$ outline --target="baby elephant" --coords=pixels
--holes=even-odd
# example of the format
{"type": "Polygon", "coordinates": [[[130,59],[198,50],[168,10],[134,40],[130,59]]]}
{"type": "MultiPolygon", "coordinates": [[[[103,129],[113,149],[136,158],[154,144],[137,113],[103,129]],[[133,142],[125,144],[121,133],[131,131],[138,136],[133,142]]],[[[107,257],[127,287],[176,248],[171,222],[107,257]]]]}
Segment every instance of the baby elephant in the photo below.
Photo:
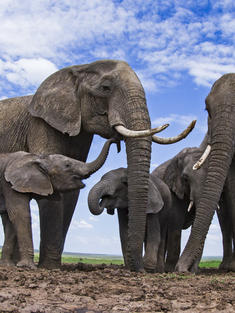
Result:
{"type": "MultiPolygon", "coordinates": [[[[167,185],[160,179],[156,176],[150,174],[149,185],[149,191],[147,211],[146,231],[145,240],[145,247],[144,266],[146,270],[162,272],[164,271],[164,260],[166,241],[167,223],[169,212],[172,206],[171,193],[167,185]]],[[[102,213],[105,207],[109,214],[114,214],[114,209],[117,208],[118,213],[120,238],[125,265],[128,269],[127,259],[128,219],[128,202],[127,169],[123,168],[118,168],[118,169],[110,171],[104,175],[101,179],[90,191],[88,197],[88,203],[91,213],[97,215],[102,213]]]]}
{"type": "Polygon", "coordinates": [[[37,155],[20,151],[14,153],[0,154],[0,173],[1,177],[0,184],[0,211],[3,221],[5,235],[5,239],[2,251],[2,255],[1,264],[10,265],[14,264],[13,257],[14,246],[17,240],[19,251],[19,259],[17,266],[32,268],[35,267],[33,260],[33,247],[30,208],[29,203],[32,198],[36,199],[49,196],[56,199],[60,199],[60,192],[64,192],[82,188],[85,186],[81,180],[88,177],[102,166],[106,160],[111,143],[115,142],[114,138],[105,142],[101,152],[97,159],[90,163],[85,163],[59,154],[49,155],[37,155]]]}

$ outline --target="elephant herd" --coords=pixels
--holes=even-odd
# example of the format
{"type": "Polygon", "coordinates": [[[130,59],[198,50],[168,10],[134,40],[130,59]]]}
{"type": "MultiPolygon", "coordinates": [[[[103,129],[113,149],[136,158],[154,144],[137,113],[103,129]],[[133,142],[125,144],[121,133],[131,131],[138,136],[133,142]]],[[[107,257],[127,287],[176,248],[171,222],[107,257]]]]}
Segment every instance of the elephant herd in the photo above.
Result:
{"type": "Polygon", "coordinates": [[[60,266],[62,253],[66,236],[78,198],[80,189],[84,187],[82,180],[87,178],[104,164],[111,144],[116,143],[119,149],[120,139],[125,141],[127,160],[127,168],[119,168],[106,173],[91,190],[88,197],[89,210],[94,214],[101,214],[106,207],[108,214],[114,214],[116,208],[118,213],[121,246],[126,267],[134,272],[145,269],[149,271],[196,271],[201,257],[205,239],[215,210],[217,210],[223,237],[224,256],[220,267],[235,271],[234,237],[235,233],[235,195],[235,163],[234,158],[235,124],[235,74],[226,74],[215,82],[206,100],[206,109],[208,113],[208,132],[200,147],[184,149],[174,157],[161,165],[149,174],[152,142],[163,144],[170,144],[178,141],[187,136],[194,126],[194,120],[182,134],[169,138],[161,138],[154,134],[165,129],[168,125],[152,129],[143,87],[136,74],[126,62],[113,60],[101,60],[89,64],[67,67],[49,76],[39,87],[34,95],[0,100],[0,209],[5,237],[0,264],[34,268],[33,257],[33,247],[29,201],[33,198],[38,202],[40,219],[40,248],[39,267],[56,268],[60,266]],[[99,156],[92,163],[85,163],[95,133],[107,139],[99,156]],[[192,229],[189,240],[181,256],[180,251],[181,231],[191,225],[192,229]],[[145,249],[144,257],[142,256],[143,244],[145,249]]]}

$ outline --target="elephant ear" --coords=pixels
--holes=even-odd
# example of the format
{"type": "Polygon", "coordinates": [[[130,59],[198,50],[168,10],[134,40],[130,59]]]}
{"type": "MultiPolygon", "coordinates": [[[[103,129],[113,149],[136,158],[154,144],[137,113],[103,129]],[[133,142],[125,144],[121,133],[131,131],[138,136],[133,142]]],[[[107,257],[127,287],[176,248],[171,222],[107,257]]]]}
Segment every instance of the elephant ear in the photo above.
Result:
{"type": "Polygon", "coordinates": [[[47,196],[53,193],[53,188],[49,177],[45,171],[40,166],[40,161],[34,155],[26,153],[22,153],[21,157],[17,159],[12,162],[6,167],[4,175],[6,180],[11,183],[13,189],[19,192],[26,193],[33,193],[44,196],[47,196]]]}
{"type": "Polygon", "coordinates": [[[149,185],[148,200],[148,204],[146,213],[148,214],[151,213],[155,214],[159,212],[163,208],[164,204],[162,197],[157,187],[154,183],[150,177],[149,181],[149,185]]]}
{"type": "Polygon", "coordinates": [[[163,178],[163,180],[168,186],[172,192],[174,192],[179,199],[184,199],[185,189],[186,188],[184,180],[182,178],[182,164],[181,157],[185,155],[186,151],[185,149],[178,154],[173,158],[171,160],[166,168],[163,178]]]}
{"type": "Polygon", "coordinates": [[[81,126],[81,110],[80,103],[76,95],[78,87],[78,75],[82,68],[78,66],[65,68],[56,72],[47,78],[40,86],[33,97],[28,109],[31,114],[36,117],[40,117],[57,130],[63,133],[67,133],[71,136],[75,136],[79,134],[81,126]],[[76,75],[74,73],[76,69],[76,75]]]}

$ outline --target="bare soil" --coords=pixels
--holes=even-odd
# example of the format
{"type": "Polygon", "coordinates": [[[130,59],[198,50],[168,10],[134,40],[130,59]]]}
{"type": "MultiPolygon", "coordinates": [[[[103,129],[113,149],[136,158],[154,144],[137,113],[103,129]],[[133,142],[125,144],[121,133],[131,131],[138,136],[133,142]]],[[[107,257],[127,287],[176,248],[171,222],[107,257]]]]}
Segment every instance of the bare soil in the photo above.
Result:
{"type": "Polygon", "coordinates": [[[203,270],[197,275],[136,273],[125,270],[123,266],[111,265],[88,265],[79,263],[71,265],[65,263],[61,270],[30,270],[15,268],[0,268],[0,312],[41,312],[45,313],[74,312],[78,313],[121,312],[215,312],[235,312],[235,273],[222,273],[215,269],[203,270]]]}

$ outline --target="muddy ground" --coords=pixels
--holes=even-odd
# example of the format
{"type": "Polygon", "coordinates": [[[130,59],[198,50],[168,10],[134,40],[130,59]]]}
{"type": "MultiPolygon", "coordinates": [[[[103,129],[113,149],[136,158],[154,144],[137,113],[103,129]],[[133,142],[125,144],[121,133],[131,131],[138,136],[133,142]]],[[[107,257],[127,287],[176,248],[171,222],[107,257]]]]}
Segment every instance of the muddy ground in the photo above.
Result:
{"type": "Polygon", "coordinates": [[[122,266],[88,265],[79,264],[75,265],[64,265],[62,270],[27,270],[16,268],[0,268],[0,312],[44,312],[48,313],[71,312],[81,313],[116,312],[225,312],[235,312],[235,273],[220,273],[216,270],[204,270],[197,275],[164,274],[132,273],[126,270],[122,266]]]}

